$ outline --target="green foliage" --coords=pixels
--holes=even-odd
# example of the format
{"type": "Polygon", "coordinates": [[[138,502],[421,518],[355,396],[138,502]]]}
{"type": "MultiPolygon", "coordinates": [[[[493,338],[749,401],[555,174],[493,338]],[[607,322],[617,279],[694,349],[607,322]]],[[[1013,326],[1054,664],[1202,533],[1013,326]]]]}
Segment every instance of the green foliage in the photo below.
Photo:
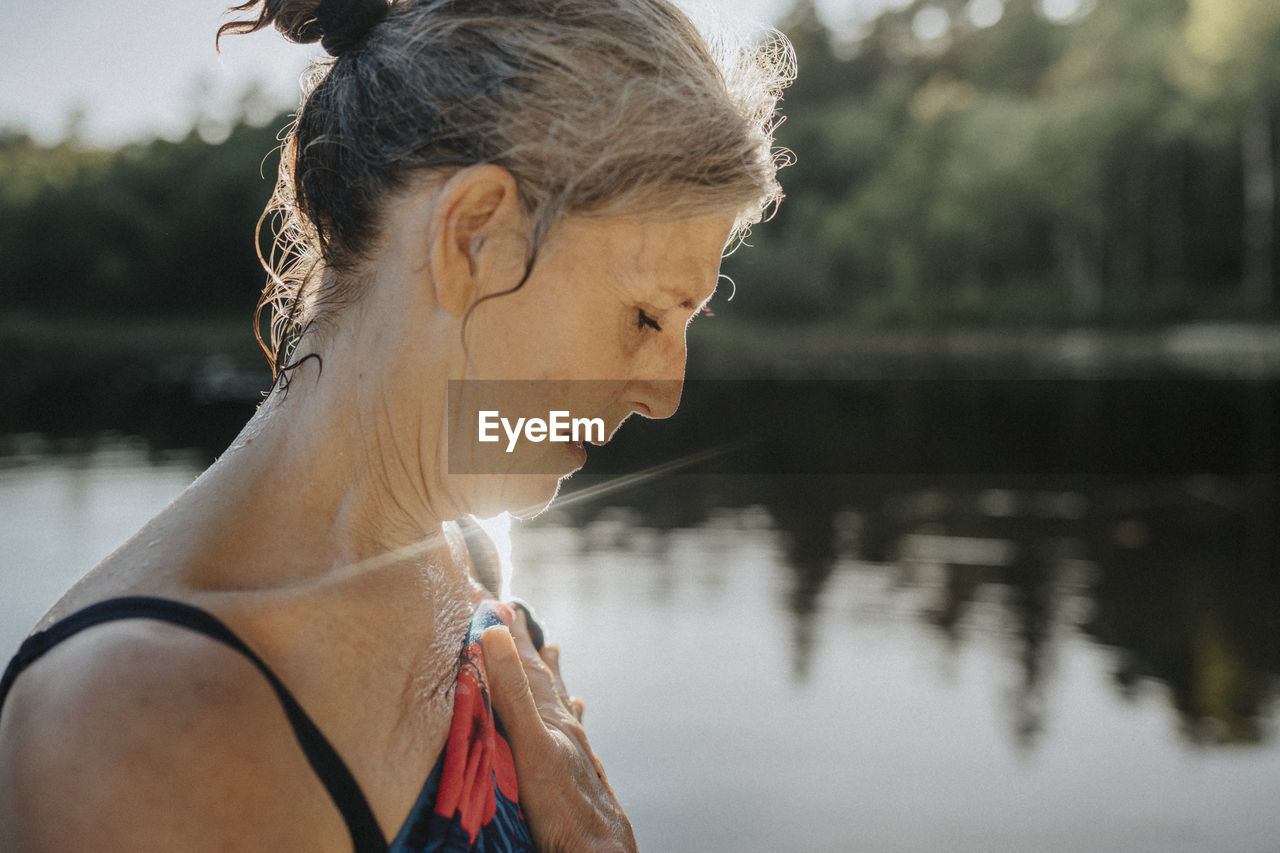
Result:
{"type": "Polygon", "coordinates": [[[0,137],[0,255],[7,261],[0,269],[0,307],[62,314],[215,313],[251,313],[264,276],[254,250],[254,226],[270,192],[275,158],[263,158],[274,147],[275,130],[241,124],[222,142],[212,146],[193,133],[180,142],[157,141],[112,152],[87,151],[68,143],[42,148],[21,134],[0,137]]]}
{"type": "MultiPolygon", "coordinates": [[[[1213,13],[1213,0],[1106,0],[1066,23],[1047,20],[1034,0],[1007,0],[996,24],[980,28],[968,19],[965,0],[921,0],[878,17],[844,58],[837,54],[810,3],[802,0],[780,26],[794,37],[800,80],[787,96],[779,141],[797,154],[798,164],[781,175],[788,195],[775,221],[762,227],[754,242],[774,258],[757,261],[749,251],[725,264],[740,290],[728,315],[841,317],[862,324],[1170,322],[1239,311],[1256,318],[1260,305],[1239,299],[1243,269],[1245,210],[1240,141],[1249,105],[1280,104],[1280,74],[1230,74],[1248,58],[1252,69],[1280,67],[1280,13],[1271,11],[1248,27],[1213,13]],[[945,36],[925,42],[912,26],[929,9],[943,9],[951,18],[945,36]],[[1220,58],[1203,58],[1210,41],[1220,58]]],[[[1230,0],[1237,5],[1278,7],[1267,0],[1230,0]]],[[[1275,131],[1275,109],[1266,118],[1275,131]]]]}
{"type": "MultiPolygon", "coordinates": [[[[858,42],[836,46],[810,0],[800,0],[780,25],[795,43],[801,73],[786,98],[779,141],[799,158],[781,177],[788,196],[775,219],[757,228],[746,248],[726,260],[725,271],[738,285],[734,303],[713,306],[724,317],[869,325],[975,323],[1151,323],[1271,312],[1276,257],[1275,140],[1280,139],[1280,5],[1270,0],[1097,0],[1088,12],[1063,23],[1046,20],[1038,0],[1006,0],[999,21],[981,28],[969,18],[972,0],[917,0],[868,22],[858,42]],[[919,21],[942,10],[951,22],[939,38],[921,39],[919,21]]],[[[254,226],[272,187],[274,136],[283,118],[262,129],[242,123],[217,145],[190,137],[100,153],[69,143],[43,147],[19,134],[0,137],[0,310],[68,314],[232,313],[247,317],[265,277],[254,254],[254,226]]]]}

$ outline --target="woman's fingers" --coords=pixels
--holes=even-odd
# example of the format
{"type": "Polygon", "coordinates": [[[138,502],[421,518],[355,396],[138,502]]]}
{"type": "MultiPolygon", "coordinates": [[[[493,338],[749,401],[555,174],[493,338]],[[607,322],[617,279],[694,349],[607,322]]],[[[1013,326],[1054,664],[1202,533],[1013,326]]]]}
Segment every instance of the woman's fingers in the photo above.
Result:
{"type": "Polygon", "coordinates": [[[554,686],[561,702],[571,709],[571,699],[561,675],[559,664],[559,647],[552,644],[547,644],[538,652],[551,673],[554,686]]]}
{"type": "Polygon", "coordinates": [[[523,610],[516,609],[514,621],[511,629],[511,633],[515,641],[521,657],[527,667],[541,668],[541,665],[545,663],[534,645],[523,610]]]}
{"type": "Polygon", "coordinates": [[[528,629],[523,611],[517,610],[511,632],[517,647],[536,704],[547,723],[572,713],[569,696],[559,675],[558,648],[545,644],[540,653],[534,646],[528,629]]]}
{"type": "Polygon", "coordinates": [[[506,729],[516,767],[521,807],[525,813],[538,850],[544,853],[637,853],[632,829],[578,720],[582,706],[580,700],[562,699],[557,654],[539,655],[519,618],[509,631],[505,626],[493,626],[483,633],[481,641],[492,704],[506,729]]]}
{"type": "Polygon", "coordinates": [[[541,657],[552,673],[556,689],[560,699],[578,721],[582,721],[584,710],[584,702],[579,698],[570,696],[561,675],[559,663],[560,659],[560,651],[558,647],[552,644],[546,644],[540,651],[541,657]]]}
{"type": "Polygon", "coordinates": [[[535,742],[545,735],[545,728],[514,638],[506,626],[492,626],[482,633],[481,642],[491,701],[497,714],[512,736],[513,745],[535,742]]]}

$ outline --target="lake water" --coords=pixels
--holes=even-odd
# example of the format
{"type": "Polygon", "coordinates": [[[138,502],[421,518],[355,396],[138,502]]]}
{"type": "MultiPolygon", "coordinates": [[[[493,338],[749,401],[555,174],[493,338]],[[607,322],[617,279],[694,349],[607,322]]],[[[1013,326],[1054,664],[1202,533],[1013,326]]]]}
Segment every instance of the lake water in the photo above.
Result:
{"type": "MultiPolygon", "coordinates": [[[[776,460],[745,473],[674,473],[587,499],[568,497],[561,508],[513,529],[514,592],[532,603],[563,652],[567,683],[588,701],[586,725],[647,851],[1241,851],[1280,850],[1280,750],[1276,701],[1280,656],[1280,584],[1274,567],[1276,484],[1262,452],[1252,466],[1218,458],[1198,472],[1178,463],[1137,473],[1138,462],[1066,476],[1049,460],[1043,470],[980,470],[978,449],[943,475],[884,464],[870,474],[791,471],[776,460]]],[[[9,437],[0,478],[0,647],[9,651],[58,594],[181,490],[210,458],[207,450],[172,451],[155,439],[27,437],[9,437]]],[[[1240,433],[1267,434],[1268,420],[1240,433]]]]}
{"type": "MultiPolygon", "coordinates": [[[[1263,378],[1227,380],[1152,372],[1112,380],[1028,368],[1006,359],[977,371],[948,363],[930,364],[927,380],[873,367],[849,382],[690,382],[679,414],[668,422],[630,424],[591,460],[552,512],[513,529],[514,592],[532,603],[563,651],[567,682],[588,701],[588,729],[647,851],[1195,851],[1280,851],[1280,383],[1263,378]],[[674,457],[689,463],[654,478],[636,475],[674,457]]],[[[63,351],[10,354],[0,389],[0,648],[8,652],[63,590],[184,488],[223,447],[252,411],[255,382],[224,361],[89,356],[63,351]]]]}

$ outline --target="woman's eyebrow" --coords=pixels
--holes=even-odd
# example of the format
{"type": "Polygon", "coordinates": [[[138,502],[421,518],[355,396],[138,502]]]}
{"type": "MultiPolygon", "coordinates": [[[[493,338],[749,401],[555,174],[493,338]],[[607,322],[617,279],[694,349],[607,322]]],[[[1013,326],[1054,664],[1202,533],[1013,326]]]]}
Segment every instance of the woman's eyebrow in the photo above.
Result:
{"type": "Polygon", "coordinates": [[[678,307],[689,310],[697,308],[704,304],[712,298],[717,289],[719,281],[718,275],[710,289],[706,290],[695,285],[687,287],[674,286],[667,288],[663,288],[663,293],[669,295],[678,300],[678,307]],[[705,292],[705,296],[699,298],[699,294],[705,292]]]}
{"type": "Polygon", "coordinates": [[[693,310],[708,300],[710,296],[702,300],[697,300],[695,297],[683,292],[679,292],[675,295],[681,300],[677,303],[677,307],[688,310],[693,310]]]}

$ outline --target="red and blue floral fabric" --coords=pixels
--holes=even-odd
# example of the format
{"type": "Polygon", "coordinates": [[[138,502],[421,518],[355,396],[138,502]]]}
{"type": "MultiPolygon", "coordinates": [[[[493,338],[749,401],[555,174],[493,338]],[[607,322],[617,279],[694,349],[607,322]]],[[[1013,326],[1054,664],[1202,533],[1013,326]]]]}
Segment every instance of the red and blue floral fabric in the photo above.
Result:
{"type": "MultiPolygon", "coordinates": [[[[391,853],[534,853],[535,849],[520,807],[514,761],[507,737],[492,709],[485,673],[480,638],[485,629],[499,624],[512,625],[515,617],[513,605],[487,600],[474,613],[461,654],[461,663],[455,691],[454,711],[445,749],[428,778],[410,816],[390,846],[391,853]]],[[[540,631],[535,631],[535,641],[540,640],[540,631]]]]}

